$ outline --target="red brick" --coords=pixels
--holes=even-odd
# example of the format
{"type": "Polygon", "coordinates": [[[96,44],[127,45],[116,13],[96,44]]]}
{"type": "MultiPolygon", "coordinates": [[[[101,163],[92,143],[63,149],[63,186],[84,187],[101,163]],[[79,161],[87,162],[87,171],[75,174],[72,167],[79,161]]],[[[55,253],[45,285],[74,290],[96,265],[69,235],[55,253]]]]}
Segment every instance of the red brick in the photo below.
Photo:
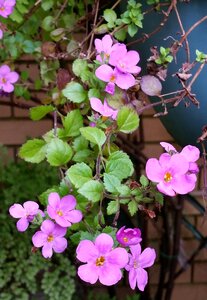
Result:
{"type": "Polygon", "coordinates": [[[203,282],[207,283],[207,262],[204,262],[200,263],[195,263],[194,266],[194,275],[193,279],[195,283],[205,283],[203,282]]]}
{"type": "MultiPolygon", "coordinates": [[[[10,106],[2,105],[1,103],[0,108],[0,119],[1,119],[6,117],[7,118],[11,116],[11,108],[10,106]]],[[[9,102],[10,100],[8,97],[7,101],[9,102]]]]}
{"type": "MultiPolygon", "coordinates": [[[[192,269],[191,271],[191,266],[190,266],[182,273],[181,274],[181,275],[177,277],[177,280],[176,278],[175,283],[179,284],[184,283],[190,283],[191,281],[191,275],[192,269]]],[[[178,266],[177,271],[181,268],[179,267],[178,266]]]]}
{"type": "Polygon", "coordinates": [[[197,216],[196,221],[196,227],[202,235],[207,236],[207,216],[203,216],[205,215],[201,216],[197,216]]]}
{"type": "Polygon", "coordinates": [[[207,285],[205,284],[178,284],[180,285],[176,285],[173,291],[172,297],[171,300],[180,300],[184,299],[191,300],[206,300],[207,298],[207,285]]]}

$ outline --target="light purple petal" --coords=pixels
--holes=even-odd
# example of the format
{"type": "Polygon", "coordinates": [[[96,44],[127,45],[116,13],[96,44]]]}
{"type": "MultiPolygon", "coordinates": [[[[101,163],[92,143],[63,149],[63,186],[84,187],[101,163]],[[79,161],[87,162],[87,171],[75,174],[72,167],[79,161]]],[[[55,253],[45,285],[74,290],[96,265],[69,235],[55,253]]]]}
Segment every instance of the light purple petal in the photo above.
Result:
{"type": "Polygon", "coordinates": [[[137,74],[136,75],[140,73],[141,69],[141,67],[137,66],[127,66],[126,71],[133,74],[137,74]]]}
{"type": "Polygon", "coordinates": [[[175,196],[176,194],[171,185],[172,184],[161,182],[157,185],[157,188],[160,192],[165,194],[166,195],[171,196],[175,196]]]}
{"type": "Polygon", "coordinates": [[[146,285],[148,281],[148,276],[147,272],[143,269],[142,268],[138,268],[136,269],[137,275],[137,284],[138,288],[140,291],[144,291],[146,285]]]}
{"type": "Polygon", "coordinates": [[[169,166],[173,172],[173,173],[177,175],[180,174],[184,174],[188,171],[189,167],[189,163],[188,162],[183,156],[184,155],[178,154],[174,154],[171,158],[171,160],[169,162],[169,166]]]}
{"type": "Polygon", "coordinates": [[[66,232],[67,232],[67,228],[64,228],[56,224],[55,225],[55,226],[52,233],[54,236],[55,237],[61,237],[65,236],[66,232]]]}
{"type": "Polygon", "coordinates": [[[32,241],[35,247],[42,247],[47,241],[47,234],[46,234],[41,231],[38,231],[33,235],[32,240],[32,241]]]}
{"type": "Polygon", "coordinates": [[[180,153],[181,154],[185,157],[187,161],[192,162],[194,162],[198,160],[200,156],[200,152],[198,148],[194,146],[189,145],[185,147],[184,147],[180,153]]]}
{"type": "Polygon", "coordinates": [[[125,89],[126,90],[135,85],[135,79],[132,74],[127,73],[123,73],[119,72],[116,68],[116,81],[117,87],[118,85],[121,89],[125,89]]]}
{"type": "Polygon", "coordinates": [[[96,77],[105,82],[115,82],[115,77],[114,70],[109,66],[105,64],[102,65],[96,69],[95,73],[96,77]]]}
{"type": "Polygon", "coordinates": [[[9,211],[10,215],[15,218],[21,218],[26,216],[26,214],[25,209],[21,206],[23,205],[18,204],[14,204],[10,207],[9,211]]]}
{"type": "Polygon", "coordinates": [[[127,251],[123,248],[118,247],[111,251],[107,256],[107,260],[111,265],[115,265],[119,267],[120,268],[124,268],[128,262],[129,258],[127,251]]]}
{"type": "Polygon", "coordinates": [[[58,216],[60,215],[56,214],[55,220],[57,224],[61,227],[62,227],[66,228],[71,226],[72,225],[71,222],[70,223],[64,215],[62,216],[58,216]]]}
{"type": "Polygon", "coordinates": [[[132,267],[129,271],[129,282],[131,289],[132,289],[134,290],[136,286],[137,276],[136,270],[132,267]]]}
{"type": "Polygon", "coordinates": [[[144,251],[140,254],[139,259],[139,264],[141,268],[145,268],[150,267],[153,265],[156,258],[156,253],[154,249],[147,247],[149,248],[144,249],[144,251]]]}
{"type": "Polygon", "coordinates": [[[11,70],[9,66],[5,65],[2,65],[0,68],[0,75],[4,75],[3,76],[8,74],[8,72],[9,74],[11,70]]]}
{"type": "Polygon", "coordinates": [[[68,221],[72,223],[77,223],[81,221],[83,216],[81,211],[79,210],[73,210],[69,212],[65,215],[65,216],[68,221]]]}
{"type": "Polygon", "coordinates": [[[195,173],[195,174],[199,172],[199,168],[197,164],[197,163],[194,162],[190,162],[189,165],[189,172],[195,173]]]}
{"type": "Polygon", "coordinates": [[[127,52],[126,46],[123,44],[118,44],[115,49],[115,50],[112,51],[110,55],[109,64],[111,64],[113,66],[117,66],[126,54],[127,52]]]}
{"type": "Polygon", "coordinates": [[[55,209],[55,210],[59,208],[60,202],[60,197],[58,193],[54,192],[53,192],[49,194],[48,199],[48,204],[55,209]]]}
{"type": "Polygon", "coordinates": [[[11,73],[7,74],[7,79],[11,82],[9,83],[14,83],[18,81],[19,77],[18,73],[16,72],[9,72],[11,73]]]}
{"type": "Polygon", "coordinates": [[[51,220],[47,220],[43,221],[43,222],[41,226],[41,229],[44,233],[49,234],[50,234],[54,231],[55,225],[51,220]]]}
{"type": "Polygon", "coordinates": [[[98,267],[100,268],[99,273],[99,280],[103,285],[110,286],[115,284],[119,281],[121,280],[122,276],[122,272],[121,272],[119,267],[106,263],[102,266],[104,267],[98,267]]]}
{"type": "Polygon", "coordinates": [[[111,36],[108,34],[106,35],[102,38],[103,51],[110,54],[112,45],[113,43],[111,36]]]}
{"type": "Polygon", "coordinates": [[[100,39],[95,39],[94,44],[95,42],[95,46],[97,53],[101,53],[103,51],[102,42],[100,39]]]}
{"type": "Polygon", "coordinates": [[[16,225],[18,230],[18,231],[23,232],[27,230],[25,229],[27,229],[29,225],[29,220],[28,222],[27,218],[21,218],[17,223],[16,225]]]}
{"type": "Polygon", "coordinates": [[[169,143],[164,142],[160,142],[160,145],[164,148],[166,152],[173,151],[177,152],[173,145],[172,145],[169,143]]]}
{"type": "Polygon", "coordinates": [[[195,174],[191,174],[189,175],[181,175],[173,179],[172,184],[172,188],[179,194],[186,194],[194,190],[196,183],[196,176],[195,174]]]}
{"type": "Polygon", "coordinates": [[[165,169],[165,171],[169,169],[169,163],[171,159],[171,155],[168,154],[168,153],[164,153],[160,155],[159,161],[160,165],[164,172],[165,169]]]}
{"type": "Polygon", "coordinates": [[[108,82],[104,90],[106,92],[111,95],[114,95],[115,91],[115,84],[112,82],[108,82]]]}
{"type": "Polygon", "coordinates": [[[154,158],[151,158],[147,161],[146,166],[146,174],[149,179],[155,182],[159,182],[163,180],[164,171],[162,169],[160,165],[158,160],[154,158]]]}
{"type": "Polygon", "coordinates": [[[139,257],[139,256],[141,253],[141,245],[139,244],[135,245],[130,246],[130,252],[132,253],[132,257],[135,258],[139,257]]]}
{"type": "Polygon", "coordinates": [[[95,284],[97,282],[98,278],[98,271],[96,266],[94,265],[96,264],[87,264],[80,266],[78,269],[78,275],[82,280],[91,284],[95,284]]]}
{"type": "Polygon", "coordinates": [[[113,246],[113,240],[111,236],[105,233],[103,233],[99,235],[95,240],[95,245],[99,251],[100,254],[105,254],[110,251],[111,251],[111,250],[113,246]]]}
{"type": "Polygon", "coordinates": [[[23,205],[23,206],[25,209],[28,215],[36,215],[38,212],[39,206],[36,202],[32,201],[26,201],[23,205]]]}
{"type": "Polygon", "coordinates": [[[133,66],[137,65],[138,61],[139,63],[140,58],[139,53],[137,51],[131,50],[127,52],[124,57],[124,62],[129,66],[133,66]]]}
{"type": "Polygon", "coordinates": [[[52,243],[45,243],[42,249],[42,253],[43,257],[47,258],[51,258],[53,253],[52,247],[52,243]]]}
{"type": "Polygon", "coordinates": [[[84,262],[95,262],[99,254],[98,250],[95,246],[93,242],[89,240],[82,240],[79,244],[76,250],[77,258],[79,261],[84,262]]]}
{"type": "Polygon", "coordinates": [[[95,110],[95,111],[100,113],[102,116],[103,110],[104,110],[103,105],[100,99],[93,97],[91,98],[90,99],[90,104],[93,110],[95,110]]]}
{"type": "Polygon", "coordinates": [[[66,211],[74,209],[77,203],[76,199],[75,197],[71,195],[66,195],[68,196],[65,196],[61,199],[60,204],[60,206],[61,210],[66,211]]]}
{"type": "Polygon", "coordinates": [[[14,86],[8,82],[2,85],[3,89],[3,91],[9,93],[13,92],[14,88],[14,86]]]}
{"type": "Polygon", "coordinates": [[[61,237],[56,237],[53,243],[53,246],[52,246],[54,250],[56,253],[60,253],[64,252],[67,247],[67,240],[65,238],[61,237]]]}
{"type": "Polygon", "coordinates": [[[57,210],[52,207],[53,206],[48,205],[47,208],[47,212],[50,218],[55,219],[57,215],[57,210]]]}

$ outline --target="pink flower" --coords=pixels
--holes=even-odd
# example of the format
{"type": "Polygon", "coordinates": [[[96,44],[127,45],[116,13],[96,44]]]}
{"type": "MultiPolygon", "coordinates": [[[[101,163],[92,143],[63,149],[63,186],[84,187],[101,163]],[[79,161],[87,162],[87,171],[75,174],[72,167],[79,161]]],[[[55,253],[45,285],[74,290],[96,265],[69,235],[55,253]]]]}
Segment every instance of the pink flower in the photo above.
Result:
{"type": "Polygon", "coordinates": [[[49,217],[55,220],[57,224],[58,224],[63,227],[69,227],[73,224],[71,223],[76,223],[80,222],[82,218],[82,214],[80,210],[76,210],[74,209],[76,205],[76,200],[74,196],[70,195],[64,196],[61,200],[59,194],[54,192],[49,194],[48,201],[49,205],[47,206],[47,210],[49,217]]]}
{"type": "Polygon", "coordinates": [[[160,156],[159,160],[152,158],[147,161],[146,166],[146,173],[148,178],[154,182],[158,183],[157,187],[159,191],[167,195],[175,197],[176,193],[181,194],[185,194],[191,192],[195,188],[196,180],[196,174],[188,174],[189,168],[189,163],[183,155],[177,153],[171,156],[167,153],[165,153],[160,156]]]}
{"type": "Polygon", "coordinates": [[[116,234],[116,238],[119,243],[123,246],[127,247],[128,246],[135,245],[141,242],[142,241],[141,234],[141,230],[138,228],[133,228],[135,229],[127,228],[126,230],[124,225],[123,227],[118,230],[116,234]]]}
{"type": "Polygon", "coordinates": [[[141,70],[142,69],[138,66],[136,66],[140,59],[138,52],[133,50],[127,51],[127,49],[125,45],[124,44],[120,44],[113,52],[112,50],[109,61],[109,64],[115,67],[116,67],[117,70],[122,73],[127,73],[138,74],[141,70]]]}
{"type": "Polygon", "coordinates": [[[125,90],[135,85],[135,79],[132,75],[128,73],[124,73],[120,72],[115,68],[116,69],[111,69],[113,68],[108,65],[104,64],[97,68],[97,69],[95,73],[96,77],[105,82],[112,83],[116,84],[116,85],[122,89],[126,89],[125,90]]]}
{"type": "Polygon", "coordinates": [[[100,99],[93,97],[91,99],[90,97],[90,102],[92,109],[101,114],[102,116],[107,117],[111,117],[112,119],[116,119],[118,112],[118,110],[115,110],[109,106],[105,98],[103,104],[100,99]]]}
{"type": "Polygon", "coordinates": [[[20,204],[15,204],[10,207],[9,212],[12,217],[21,219],[17,222],[16,227],[17,225],[17,230],[21,232],[26,231],[26,230],[28,227],[30,222],[32,222],[34,218],[38,213],[42,214],[43,212],[39,210],[39,206],[36,202],[32,201],[26,201],[23,205],[23,206],[20,204]]]}
{"type": "MultiPolygon", "coordinates": [[[[196,162],[199,158],[200,156],[200,152],[198,148],[194,146],[190,145],[188,145],[184,147],[180,153],[180,154],[184,156],[185,158],[189,163],[189,169],[188,171],[192,173],[197,173],[200,171],[196,162]]],[[[169,154],[178,153],[176,149],[170,144],[165,142],[160,142],[161,145],[169,154]]]]}
{"type": "Polygon", "coordinates": [[[103,285],[110,286],[116,284],[122,277],[122,273],[120,269],[125,267],[128,261],[128,255],[127,251],[123,248],[117,248],[113,249],[113,240],[111,236],[102,232],[95,240],[95,242],[88,240],[82,240],[79,244],[76,251],[78,259],[85,264],[80,266],[78,269],[78,276],[84,281],[93,284],[99,280],[103,285]]]}
{"type": "Polygon", "coordinates": [[[108,34],[101,39],[95,39],[95,46],[96,50],[99,55],[96,56],[96,60],[103,62],[108,61],[111,53],[116,48],[118,44],[116,44],[112,46],[113,42],[113,41],[110,35],[108,34]]]}
{"type": "Polygon", "coordinates": [[[6,65],[2,65],[0,68],[0,90],[4,90],[2,91],[9,93],[13,91],[14,90],[14,86],[12,84],[16,82],[19,78],[19,77],[18,73],[11,71],[10,67],[6,65]]]}
{"type": "Polygon", "coordinates": [[[156,253],[154,249],[150,248],[146,248],[141,254],[141,248],[140,244],[136,244],[138,245],[132,246],[130,248],[131,254],[129,254],[129,262],[125,268],[129,273],[129,283],[131,288],[135,290],[136,284],[139,290],[144,291],[144,289],[148,281],[148,275],[145,269],[146,268],[151,267],[154,263],[156,257],[156,253]]]}
{"type": "Polygon", "coordinates": [[[5,18],[7,18],[11,13],[12,15],[12,13],[14,9],[15,4],[16,6],[16,0],[0,0],[0,15],[5,18]]]}
{"type": "Polygon", "coordinates": [[[67,229],[55,224],[50,220],[46,220],[42,223],[41,228],[41,230],[36,232],[32,237],[32,241],[35,247],[40,248],[38,247],[42,247],[42,255],[46,258],[51,258],[53,251],[57,253],[62,253],[67,247],[67,240],[63,237],[66,233],[67,229]]]}

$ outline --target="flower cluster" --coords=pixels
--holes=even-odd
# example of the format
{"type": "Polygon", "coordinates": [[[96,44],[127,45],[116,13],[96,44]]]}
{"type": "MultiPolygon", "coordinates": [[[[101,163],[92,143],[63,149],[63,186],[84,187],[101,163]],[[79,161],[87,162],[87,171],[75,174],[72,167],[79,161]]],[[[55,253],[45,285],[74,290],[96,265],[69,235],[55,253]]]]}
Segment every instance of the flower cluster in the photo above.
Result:
{"type": "MultiPolygon", "coordinates": [[[[105,92],[109,94],[114,95],[116,86],[121,89],[126,90],[135,85],[135,78],[132,74],[136,75],[140,72],[141,68],[137,64],[140,59],[139,55],[137,51],[127,51],[126,45],[122,43],[117,43],[113,44],[113,41],[110,35],[106,35],[101,39],[95,39],[95,46],[97,54],[96,59],[102,64],[96,70],[95,74],[97,78],[107,83],[105,88],[105,92]]],[[[107,99],[104,99],[103,105],[100,99],[94,97],[90,98],[91,108],[100,114],[105,117],[111,117],[112,119],[116,119],[118,111],[109,106],[107,99]]]]}
{"type": "Polygon", "coordinates": [[[87,240],[82,240],[79,244],[76,251],[78,260],[85,263],[78,268],[78,276],[84,281],[93,284],[98,280],[103,284],[108,286],[116,284],[122,277],[121,269],[125,268],[129,273],[129,283],[131,288],[135,289],[136,285],[142,292],[147,284],[148,278],[147,272],[144,269],[153,265],[156,257],[155,249],[147,248],[141,253],[141,248],[140,244],[141,240],[141,232],[139,228],[131,229],[125,229],[125,225],[116,233],[116,238],[122,247],[118,247],[114,248],[114,241],[110,235],[103,233],[97,236],[94,242],[87,240]],[[129,247],[129,253],[124,247],[129,247]]]}
{"type": "MultiPolygon", "coordinates": [[[[4,18],[8,18],[9,15],[12,14],[13,11],[16,4],[16,0],[0,0],[0,16],[4,18]]],[[[3,31],[0,27],[0,39],[4,38],[3,37],[3,31]]]]}
{"type": "MultiPolygon", "coordinates": [[[[59,194],[54,192],[55,193],[50,193],[48,199],[47,214],[52,220],[47,219],[43,221],[41,225],[40,230],[35,233],[32,238],[32,242],[36,248],[42,247],[42,255],[46,258],[50,258],[54,252],[60,253],[64,251],[67,247],[67,241],[64,237],[67,231],[67,228],[71,226],[73,223],[77,223],[81,221],[82,217],[81,211],[75,209],[76,204],[76,200],[74,196],[70,195],[64,196],[61,200],[59,194]]],[[[46,215],[39,209],[39,205],[33,201],[27,201],[22,206],[19,204],[14,204],[9,210],[10,215],[15,218],[21,218],[17,223],[17,229],[20,231],[25,231],[28,227],[30,222],[33,222],[36,216],[40,213],[43,218],[46,215]]]]}
{"type": "Polygon", "coordinates": [[[192,191],[195,187],[197,178],[196,175],[198,172],[198,166],[196,162],[198,160],[200,153],[199,149],[197,147],[189,145],[183,148],[183,149],[179,154],[176,150],[171,144],[162,142],[161,145],[167,152],[162,154],[158,160],[155,158],[151,158],[147,161],[146,168],[146,173],[148,178],[157,184],[157,189],[164,194],[171,196],[175,196],[177,194],[186,194],[192,191]]]}
{"type": "Polygon", "coordinates": [[[13,84],[18,81],[19,77],[18,73],[14,71],[11,71],[10,67],[6,65],[2,65],[0,68],[0,91],[7,92],[5,93],[9,93],[13,92],[14,88],[13,84]]]}

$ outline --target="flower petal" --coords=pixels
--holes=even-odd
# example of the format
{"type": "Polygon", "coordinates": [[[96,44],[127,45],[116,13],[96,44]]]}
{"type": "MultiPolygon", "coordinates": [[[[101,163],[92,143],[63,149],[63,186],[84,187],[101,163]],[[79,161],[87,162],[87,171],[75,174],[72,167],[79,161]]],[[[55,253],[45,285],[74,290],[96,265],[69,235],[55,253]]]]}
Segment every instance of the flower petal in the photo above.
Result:
{"type": "Polygon", "coordinates": [[[79,261],[84,262],[91,262],[89,261],[95,262],[95,261],[99,254],[97,249],[92,241],[88,240],[82,240],[79,244],[76,250],[77,258],[79,261]]]}
{"type": "Polygon", "coordinates": [[[66,195],[68,196],[65,196],[61,199],[60,204],[60,208],[64,211],[66,211],[74,209],[77,203],[76,199],[75,197],[71,195],[66,195]]]}
{"type": "Polygon", "coordinates": [[[32,201],[26,201],[23,205],[23,206],[25,209],[28,215],[36,215],[38,212],[39,206],[36,202],[32,201]]]}
{"type": "Polygon", "coordinates": [[[184,174],[188,171],[189,167],[189,163],[185,158],[183,155],[179,154],[174,154],[169,162],[169,168],[174,172],[172,173],[177,175],[180,174],[184,174]]]}
{"type": "Polygon", "coordinates": [[[163,180],[164,176],[164,172],[161,167],[158,160],[154,158],[151,158],[147,161],[146,166],[146,174],[149,179],[155,182],[159,182],[163,180]]]}
{"type": "Polygon", "coordinates": [[[101,66],[97,68],[95,73],[96,77],[105,82],[109,82],[114,75],[114,70],[109,66],[105,64],[101,65],[101,66]]]}
{"type": "Polygon", "coordinates": [[[127,52],[124,57],[124,62],[129,66],[133,66],[137,65],[138,61],[139,63],[140,58],[139,53],[137,51],[131,50],[127,52]]]}
{"type": "Polygon", "coordinates": [[[173,145],[169,144],[171,143],[164,142],[160,142],[160,145],[164,148],[166,152],[172,151],[177,152],[173,145]]]}
{"type": "Polygon", "coordinates": [[[11,73],[7,74],[7,79],[11,82],[9,83],[14,83],[18,81],[19,77],[18,73],[16,72],[9,72],[11,73]]]}
{"type": "Polygon", "coordinates": [[[194,174],[187,175],[187,174],[185,175],[181,175],[175,178],[174,179],[172,182],[172,187],[178,194],[182,194],[183,195],[188,193],[195,189],[196,181],[196,175],[194,174]]]}
{"type": "Polygon", "coordinates": [[[49,205],[55,209],[55,210],[59,208],[60,202],[60,197],[58,193],[54,192],[50,193],[48,197],[48,201],[49,205]]]}
{"type": "Polygon", "coordinates": [[[123,44],[118,44],[114,51],[111,52],[109,62],[112,66],[117,66],[120,60],[122,60],[125,55],[126,55],[127,51],[127,49],[125,45],[123,44]]]}
{"type": "Polygon", "coordinates": [[[11,70],[9,66],[5,65],[2,65],[0,68],[0,75],[5,75],[9,73],[10,73],[11,70]]]}
{"type": "Polygon", "coordinates": [[[62,227],[56,224],[55,225],[54,229],[52,233],[54,237],[61,237],[65,236],[66,232],[67,232],[67,228],[62,227]]]}
{"type": "Polygon", "coordinates": [[[21,206],[23,205],[18,204],[14,204],[9,208],[9,212],[12,217],[17,218],[21,218],[26,216],[26,214],[25,209],[21,206]]]}
{"type": "Polygon", "coordinates": [[[116,284],[122,277],[122,273],[119,267],[118,267],[115,265],[106,263],[101,267],[99,267],[99,278],[100,282],[104,285],[109,286],[116,284]]]}
{"type": "Polygon", "coordinates": [[[98,272],[97,267],[93,264],[83,264],[85,265],[81,265],[78,269],[78,275],[82,280],[91,284],[95,284],[98,279],[98,272]]]}
{"type": "Polygon", "coordinates": [[[16,225],[18,230],[18,231],[23,232],[27,230],[25,229],[27,229],[29,225],[29,220],[28,222],[27,218],[23,218],[25,217],[22,218],[18,221],[16,225]]]}
{"type": "Polygon", "coordinates": [[[79,210],[73,210],[69,212],[65,215],[65,216],[68,221],[72,223],[77,223],[81,221],[83,216],[81,211],[79,210]]]}
{"type": "Polygon", "coordinates": [[[143,269],[142,268],[138,268],[136,269],[137,275],[137,284],[138,288],[140,291],[144,291],[146,285],[148,281],[148,276],[147,272],[143,269]]]}
{"type": "Polygon", "coordinates": [[[47,241],[47,234],[46,234],[41,231],[38,231],[33,235],[32,240],[32,241],[35,247],[42,247],[47,241]]]}
{"type": "Polygon", "coordinates": [[[54,230],[55,224],[50,220],[45,220],[41,225],[41,229],[44,233],[49,234],[53,232],[54,230]]]}
{"type": "Polygon", "coordinates": [[[116,81],[117,87],[118,85],[121,89],[125,89],[126,90],[135,85],[135,78],[129,73],[122,73],[117,70],[116,71],[116,81]]]}
{"type": "Polygon", "coordinates": [[[13,92],[14,88],[14,86],[8,82],[2,85],[3,87],[3,91],[9,93],[13,92]]]}
{"type": "Polygon", "coordinates": [[[132,289],[134,290],[136,286],[137,277],[136,279],[137,275],[136,270],[132,267],[129,271],[129,282],[131,289],[132,289]]]}
{"type": "Polygon", "coordinates": [[[51,243],[48,243],[44,244],[44,245],[42,249],[42,253],[43,257],[47,258],[51,258],[53,253],[52,246],[52,244],[51,243]]]}
{"type": "Polygon", "coordinates": [[[107,262],[114,266],[115,265],[119,267],[120,268],[124,268],[128,262],[129,258],[127,251],[123,248],[118,247],[111,251],[107,256],[107,262]]]}
{"type": "Polygon", "coordinates": [[[172,187],[172,185],[168,183],[160,182],[157,186],[157,188],[160,192],[165,194],[166,195],[171,196],[175,196],[176,194],[172,187]]]}
{"type": "Polygon", "coordinates": [[[53,243],[53,246],[52,246],[54,250],[56,253],[60,253],[64,252],[67,247],[67,240],[65,238],[61,237],[57,237],[57,239],[56,237],[53,243]]]}
{"type": "Polygon", "coordinates": [[[185,147],[184,147],[180,153],[181,154],[185,157],[187,161],[192,162],[194,162],[198,160],[200,156],[200,152],[198,148],[194,146],[190,145],[189,145],[185,147]]]}
{"type": "Polygon", "coordinates": [[[154,249],[147,247],[149,248],[144,249],[144,251],[140,254],[139,259],[139,264],[141,268],[145,268],[149,267],[153,265],[156,258],[156,253],[154,249]]]}
{"type": "Polygon", "coordinates": [[[111,236],[105,233],[103,233],[99,235],[95,240],[95,245],[97,249],[98,249],[100,254],[105,254],[110,251],[111,251],[111,250],[113,246],[113,240],[111,236]]]}
{"type": "Polygon", "coordinates": [[[95,110],[95,111],[100,113],[102,116],[102,114],[104,110],[103,104],[102,103],[100,99],[93,97],[91,98],[90,99],[90,104],[93,110],[95,110]]]}

